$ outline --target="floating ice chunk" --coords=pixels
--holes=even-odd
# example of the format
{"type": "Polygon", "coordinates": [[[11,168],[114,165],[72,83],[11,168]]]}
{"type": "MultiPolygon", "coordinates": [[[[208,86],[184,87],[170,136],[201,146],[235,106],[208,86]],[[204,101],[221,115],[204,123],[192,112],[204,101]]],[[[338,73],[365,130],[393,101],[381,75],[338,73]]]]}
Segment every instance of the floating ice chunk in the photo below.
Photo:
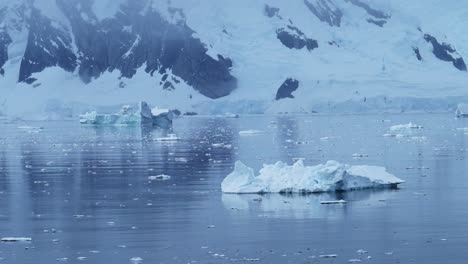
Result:
{"type": "Polygon", "coordinates": [[[334,161],[329,161],[325,164],[321,164],[316,166],[305,166],[302,160],[298,160],[294,165],[288,165],[282,162],[278,162],[272,165],[264,165],[258,176],[255,176],[253,169],[248,167],[238,160],[235,165],[234,171],[223,180],[221,186],[223,193],[311,193],[345,191],[372,188],[395,188],[404,181],[387,172],[385,168],[373,166],[351,166],[334,161]]]}
{"type": "Polygon", "coordinates": [[[414,124],[410,122],[411,123],[405,124],[395,125],[390,127],[389,132],[383,135],[386,137],[392,137],[401,138],[409,136],[413,134],[414,130],[421,129],[424,127],[414,124]]]}
{"type": "Polygon", "coordinates": [[[171,178],[171,176],[162,174],[161,175],[153,176],[149,176],[148,179],[152,181],[163,181],[170,180],[171,178]]]}
{"type": "Polygon", "coordinates": [[[188,162],[188,159],[183,157],[181,157],[173,159],[177,162],[186,163],[188,162]]]}
{"type": "Polygon", "coordinates": [[[156,141],[165,142],[169,142],[178,141],[181,139],[175,135],[177,134],[168,134],[166,137],[162,137],[156,138],[156,141]]]}
{"type": "Polygon", "coordinates": [[[405,124],[395,125],[391,127],[390,128],[391,131],[406,131],[408,129],[422,129],[423,127],[412,123],[410,122],[411,123],[405,124]]]}
{"type": "Polygon", "coordinates": [[[225,116],[225,118],[239,118],[239,115],[237,114],[230,113],[226,113],[225,116]]]}
{"type": "Polygon", "coordinates": [[[320,204],[328,205],[329,204],[344,204],[348,202],[344,200],[337,200],[335,201],[321,201],[320,204]]]}
{"type": "Polygon", "coordinates": [[[244,136],[255,135],[259,134],[264,133],[264,131],[256,130],[243,130],[245,131],[241,131],[240,130],[239,135],[244,136]]]}
{"type": "Polygon", "coordinates": [[[138,264],[142,262],[144,260],[140,257],[132,257],[130,260],[131,263],[134,264],[138,264]]]}
{"type": "Polygon", "coordinates": [[[356,153],[351,156],[354,158],[360,158],[369,157],[369,155],[367,154],[360,153],[356,153]]]}
{"type": "Polygon", "coordinates": [[[457,117],[461,118],[462,117],[468,117],[468,104],[459,104],[457,107],[457,109],[455,113],[457,117]]]}
{"type": "Polygon", "coordinates": [[[43,127],[39,127],[27,126],[20,126],[17,128],[26,131],[24,132],[33,133],[40,133],[43,129],[43,127]]]}
{"type": "Polygon", "coordinates": [[[31,242],[32,240],[32,238],[26,237],[5,237],[0,239],[1,242],[31,242]]]}
{"type": "Polygon", "coordinates": [[[170,127],[172,125],[172,121],[174,117],[174,115],[172,111],[165,109],[158,109],[156,108],[152,110],[146,102],[143,101],[139,103],[139,110],[135,111],[132,107],[128,105],[124,105],[118,113],[114,114],[99,114],[95,111],[85,113],[87,114],[80,115],[80,124],[89,124],[98,125],[102,124],[119,125],[151,125],[166,128],[170,127]]]}

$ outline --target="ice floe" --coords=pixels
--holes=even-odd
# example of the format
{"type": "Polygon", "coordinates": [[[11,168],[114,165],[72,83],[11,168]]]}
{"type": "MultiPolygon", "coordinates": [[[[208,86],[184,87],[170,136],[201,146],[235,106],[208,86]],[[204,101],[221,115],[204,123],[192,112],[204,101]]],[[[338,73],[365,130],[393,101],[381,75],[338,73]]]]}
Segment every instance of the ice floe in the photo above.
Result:
{"type": "Polygon", "coordinates": [[[348,202],[344,200],[335,200],[333,201],[322,201],[319,203],[325,205],[332,204],[345,204],[348,202]]]}
{"type": "Polygon", "coordinates": [[[240,130],[239,135],[243,136],[256,135],[263,133],[264,133],[264,131],[258,130],[243,130],[245,131],[241,131],[240,130]]]}
{"type": "Polygon", "coordinates": [[[169,134],[165,137],[159,137],[155,139],[156,141],[165,142],[171,142],[178,141],[181,139],[175,135],[177,134],[169,134]]]}
{"type": "Polygon", "coordinates": [[[399,138],[412,136],[415,130],[423,129],[425,127],[418,125],[414,124],[410,122],[411,123],[406,124],[402,124],[391,126],[386,134],[383,135],[386,137],[394,137],[399,138]]]}
{"type": "Polygon", "coordinates": [[[174,114],[173,111],[166,109],[161,109],[157,108],[151,109],[147,103],[143,101],[139,103],[139,108],[136,112],[130,105],[124,105],[121,110],[117,113],[113,114],[99,114],[95,111],[85,113],[87,114],[80,115],[80,124],[89,124],[98,125],[102,124],[119,125],[151,125],[159,127],[166,128],[170,127],[174,118],[174,114]]]}
{"type": "Polygon", "coordinates": [[[32,238],[28,237],[5,237],[0,239],[1,242],[31,242],[32,240],[32,238]]]}
{"type": "Polygon", "coordinates": [[[162,174],[161,175],[151,176],[148,177],[149,180],[154,181],[161,181],[170,180],[171,178],[171,176],[162,174]]]}
{"type": "Polygon", "coordinates": [[[237,161],[233,172],[224,179],[221,185],[222,191],[226,193],[312,193],[345,191],[374,188],[395,188],[404,181],[389,173],[383,167],[371,166],[352,166],[334,161],[328,161],[327,163],[314,166],[305,166],[302,160],[298,160],[294,165],[288,165],[282,162],[278,162],[272,165],[264,165],[256,177],[252,168],[248,167],[241,162],[237,161]]]}

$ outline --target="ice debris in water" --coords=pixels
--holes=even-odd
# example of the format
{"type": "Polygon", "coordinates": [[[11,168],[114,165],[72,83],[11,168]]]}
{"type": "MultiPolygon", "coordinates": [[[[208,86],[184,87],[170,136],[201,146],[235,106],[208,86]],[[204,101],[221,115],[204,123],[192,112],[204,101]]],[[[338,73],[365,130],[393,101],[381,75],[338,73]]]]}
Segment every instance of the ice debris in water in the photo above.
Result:
{"type": "Polygon", "coordinates": [[[325,164],[321,164],[316,166],[305,166],[302,160],[298,160],[294,165],[288,165],[282,162],[278,162],[272,165],[264,165],[258,176],[255,176],[253,169],[245,165],[241,162],[237,161],[233,172],[224,179],[221,185],[222,191],[226,193],[307,193],[332,192],[374,188],[395,188],[404,181],[387,172],[385,168],[374,166],[352,166],[340,163],[336,161],[329,161],[325,164]]]}
{"type": "Polygon", "coordinates": [[[5,242],[31,242],[32,240],[32,238],[26,237],[4,237],[3,239],[2,237],[0,241],[5,242]]]}
{"type": "Polygon", "coordinates": [[[140,257],[132,257],[130,260],[131,263],[134,264],[138,264],[142,262],[144,260],[140,257]]]}
{"type": "Polygon", "coordinates": [[[148,179],[152,181],[161,181],[170,180],[171,178],[171,176],[162,174],[161,175],[153,176],[149,176],[148,179]]]}
{"type": "Polygon", "coordinates": [[[456,113],[455,111],[456,116],[460,118],[465,117],[465,118],[468,117],[468,104],[460,104],[457,106],[456,113]]]}
{"type": "Polygon", "coordinates": [[[265,132],[264,131],[256,130],[243,130],[245,131],[241,131],[240,130],[239,135],[243,136],[254,135],[260,134],[265,132]]]}
{"type": "Polygon", "coordinates": [[[344,200],[337,200],[335,201],[321,201],[320,204],[325,204],[323,205],[332,204],[344,204],[348,202],[344,200]]]}
{"type": "Polygon", "coordinates": [[[135,111],[131,106],[127,105],[123,106],[119,113],[113,114],[99,114],[95,111],[89,112],[83,115],[80,115],[80,124],[90,124],[97,125],[101,124],[122,125],[150,125],[165,128],[169,128],[172,124],[172,120],[174,119],[174,115],[173,111],[166,109],[161,109],[157,108],[151,109],[146,102],[143,101],[139,103],[139,110],[135,111]]]}
{"type": "Polygon", "coordinates": [[[181,139],[175,135],[177,134],[169,134],[165,137],[160,137],[156,138],[156,141],[165,142],[171,142],[178,141],[181,139]]]}
{"type": "Polygon", "coordinates": [[[414,124],[410,122],[411,123],[405,124],[395,125],[390,127],[389,132],[383,135],[386,137],[395,137],[400,138],[409,136],[413,134],[414,130],[421,129],[425,128],[424,127],[419,125],[414,124]]]}

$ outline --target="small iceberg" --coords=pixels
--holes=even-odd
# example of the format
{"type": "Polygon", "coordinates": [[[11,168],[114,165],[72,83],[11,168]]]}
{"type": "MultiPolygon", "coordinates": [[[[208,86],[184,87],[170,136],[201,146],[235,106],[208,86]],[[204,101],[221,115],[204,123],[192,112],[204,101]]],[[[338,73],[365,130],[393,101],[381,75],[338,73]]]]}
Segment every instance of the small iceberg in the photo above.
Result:
{"type": "Polygon", "coordinates": [[[418,125],[414,124],[410,122],[411,123],[406,124],[402,124],[391,126],[386,134],[384,134],[384,137],[396,137],[398,138],[407,137],[413,134],[415,130],[423,129],[425,127],[418,125]]]}
{"type": "Polygon", "coordinates": [[[233,172],[224,179],[221,185],[223,193],[230,193],[245,194],[252,193],[310,193],[335,192],[375,188],[395,188],[404,181],[389,173],[383,167],[371,166],[352,166],[334,161],[329,161],[325,164],[321,164],[316,166],[305,166],[302,160],[298,160],[294,165],[288,165],[282,162],[278,162],[272,165],[264,165],[257,176],[254,173],[253,169],[245,165],[241,162],[237,161],[233,172]]]}
{"type": "Polygon", "coordinates": [[[458,118],[468,118],[468,104],[459,104],[457,107],[457,108],[455,113],[458,118]]]}
{"type": "Polygon", "coordinates": [[[424,126],[417,125],[410,122],[411,123],[405,124],[395,125],[390,127],[390,131],[408,131],[412,129],[422,129],[423,127],[424,126]]]}
{"type": "Polygon", "coordinates": [[[174,118],[174,114],[172,110],[155,108],[151,109],[146,102],[143,101],[139,103],[139,108],[137,112],[129,105],[125,105],[118,113],[114,114],[98,114],[96,111],[88,112],[84,115],[80,115],[80,124],[86,124],[101,125],[105,124],[112,125],[150,125],[163,128],[169,128],[172,124],[174,118]]]}
{"type": "Polygon", "coordinates": [[[32,238],[26,237],[5,237],[0,239],[1,242],[31,242],[32,240],[32,238]]]}

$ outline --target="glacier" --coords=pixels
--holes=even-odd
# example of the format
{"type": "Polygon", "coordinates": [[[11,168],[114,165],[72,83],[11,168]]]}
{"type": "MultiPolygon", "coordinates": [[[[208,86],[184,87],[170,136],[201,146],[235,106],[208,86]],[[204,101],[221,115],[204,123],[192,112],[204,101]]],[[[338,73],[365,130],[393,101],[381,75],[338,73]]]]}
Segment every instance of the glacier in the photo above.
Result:
{"type": "Polygon", "coordinates": [[[253,169],[245,165],[241,162],[237,161],[233,172],[224,179],[221,184],[222,192],[227,193],[245,194],[260,193],[311,193],[336,192],[376,188],[395,188],[406,181],[404,181],[389,173],[382,167],[361,165],[359,166],[352,166],[340,163],[336,161],[329,161],[324,164],[313,166],[305,166],[301,159],[292,165],[288,165],[282,162],[263,166],[258,175],[255,175],[253,169]]]}

